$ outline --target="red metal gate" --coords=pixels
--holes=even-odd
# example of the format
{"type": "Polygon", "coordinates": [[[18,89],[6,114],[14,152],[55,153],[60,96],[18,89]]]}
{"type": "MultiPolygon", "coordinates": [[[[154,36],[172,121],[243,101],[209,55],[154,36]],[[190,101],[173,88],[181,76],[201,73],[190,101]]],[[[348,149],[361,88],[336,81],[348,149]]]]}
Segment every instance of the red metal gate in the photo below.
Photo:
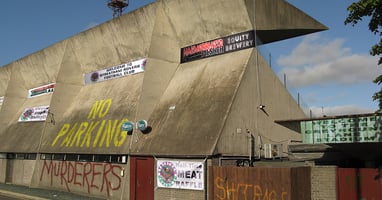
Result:
{"type": "Polygon", "coordinates": [[[130,199],[133,200],[154,200],[154,159],[149,157],[131,157],[130,176],[130,199]]]}
{"type": "Polygon", "coordinates": [[[338,168],[337,174],[338,178],[337,184],[338,192],[338,200],[357,200],[361,199],[368,200],[382,200],[382,184],[381,173],[379,169],[363,168],[338,168]]]}

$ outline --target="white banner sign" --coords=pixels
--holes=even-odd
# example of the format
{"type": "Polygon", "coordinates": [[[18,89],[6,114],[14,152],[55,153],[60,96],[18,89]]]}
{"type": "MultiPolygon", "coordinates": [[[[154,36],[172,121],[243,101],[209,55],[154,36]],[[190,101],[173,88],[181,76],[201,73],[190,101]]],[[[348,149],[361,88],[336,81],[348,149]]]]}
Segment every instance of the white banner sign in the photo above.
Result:
{"type": "Polygon", "coordinates": [[[45,121],[47,117],[49,108],[49,106],[38,106],[40,107],[27,108],[24,110],[20,117],[18,121],[21,122],[38,121],[45,121]]]}
{"type": "Polygon", "coordinates": [[[28,92],[28,98],[30,98],[46,94],[54,92],[55,83],[51,83],[46,85],[45,85],[31,89],[28,92]]]}
{"type": "Polygon", "coordinates": [[[185,189],[194,190],[204,190],[204,163],[202,162],[177,161],[171,160],[157,160],[157,186],[167,188],[185,189]]]}
{"type": "Polygon", "coordinates": [[[144,67],[146,63],[146,59],[139,59],[141,60],[134,61],[132,62],[119,65],[110,67],[106,69],[101,70],[85,74],[84,73],[85,84],[95,83],[126,76],[139,73],[144,72],[144,67]]]}
{"type": "Polygon", "coordinates": [[[0,96],[0,105],[2,105],[4,100],[4,96],[0,96]]]}

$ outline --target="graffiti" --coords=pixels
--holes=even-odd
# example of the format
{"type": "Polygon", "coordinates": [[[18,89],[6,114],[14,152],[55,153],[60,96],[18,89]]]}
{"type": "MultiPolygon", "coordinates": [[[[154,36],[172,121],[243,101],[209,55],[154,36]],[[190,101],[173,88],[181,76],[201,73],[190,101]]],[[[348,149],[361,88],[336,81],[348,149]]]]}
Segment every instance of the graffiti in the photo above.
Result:
{"type": "Polygon", "coordinates": [[[216,177],[214,181],[214,190],[216,191],[214,199],[227,200],[249,199],[258,200],[288,200],[289,198],[288,193],[284,191],[278,192],[275,190],[258,184],[242,183],[237,183],[233,181],[230,181],[221,177],[216,177]]]}
{"type": "Polygon", "coordinates": [[[117,172],[121,171],[123,167],[109,163],[81,162],[60,161],[44,160],[42,170],[40,176],[40,181],[48,179],[51,186],[58,182],[65,187],[68,192],[71,192],[70,188],[77,187],[82,187],[83,191],[90,194],[94,190],[98,191],[102,193],[106,192],[107,196],[110,196],[111,191],[119,190],[121,186],[121,181],[122,181],[117,172]]]}
{"type": "Polygon", "coordinates": [[[104,145],[107,147],[113,146],[118,147],[122,146],[126,139],[127,134],[126,131],[122,131],[121,128],[122,124],[129,120],[126,118],[121,120],[117,119],[113,120],[109,120],[103,119],[107,114],[110,108],[112,103],[112,99],[108,99],[104,100],[96,101],[93,105],[87,117],[89,121],[81,122],[77,122],[73,124],[67,123],[63,124],[60,130],[51,144],[51,146],[55,146],[61,140],[60,146],[69,147],[87,147],[85,148],[94,147],[103,147],[104,145]]]}

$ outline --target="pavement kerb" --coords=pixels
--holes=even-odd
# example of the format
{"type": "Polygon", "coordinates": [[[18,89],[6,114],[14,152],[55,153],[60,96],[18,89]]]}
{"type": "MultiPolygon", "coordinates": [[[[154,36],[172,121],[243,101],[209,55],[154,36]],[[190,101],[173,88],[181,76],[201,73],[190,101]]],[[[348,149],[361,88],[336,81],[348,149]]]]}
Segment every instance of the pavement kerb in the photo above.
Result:
{"type": "Polygon", "coordinates": [[[22,194],[14,192],[7,191],[3,190],[0,190],[0,193],[1,195],[15,198],[19,198],[27,200],[50,200],[45,198],[39,197],[28,195],[22,194]]]}

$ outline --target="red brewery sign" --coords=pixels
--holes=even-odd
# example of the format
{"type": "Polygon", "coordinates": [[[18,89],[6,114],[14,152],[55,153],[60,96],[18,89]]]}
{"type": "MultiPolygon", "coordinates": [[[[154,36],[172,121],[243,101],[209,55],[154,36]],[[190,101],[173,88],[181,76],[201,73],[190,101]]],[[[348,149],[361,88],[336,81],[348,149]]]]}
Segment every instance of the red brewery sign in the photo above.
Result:
{"type": "Polygon", "coordinates": [[[201,59],[214,56],[232,52],[241,50],[249,48],[255,47],[255,42],[254,31],[250,30],[221,38],[216,39],[185,47],[181,49],[181,58],[180,62],[183,63],[201,59]]]}

